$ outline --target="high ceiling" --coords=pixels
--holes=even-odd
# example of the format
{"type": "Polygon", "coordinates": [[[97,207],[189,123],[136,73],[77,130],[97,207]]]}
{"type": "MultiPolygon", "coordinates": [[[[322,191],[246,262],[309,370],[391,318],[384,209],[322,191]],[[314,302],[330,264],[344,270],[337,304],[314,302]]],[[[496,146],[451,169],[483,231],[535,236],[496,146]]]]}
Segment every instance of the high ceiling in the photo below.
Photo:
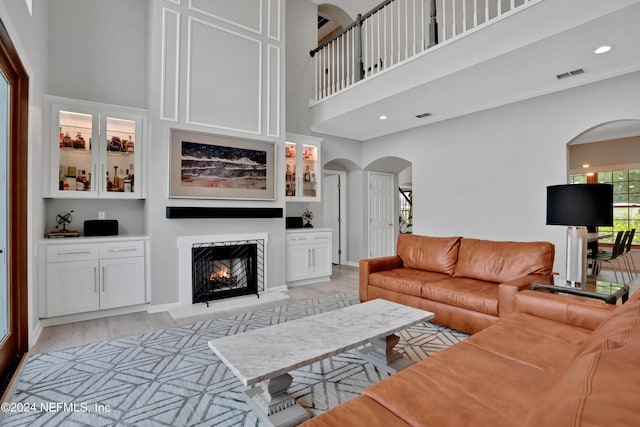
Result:
{"type": "MultiPolygon", "coordinates": [[[[543,0],[522,12],[476,31],[472,36],[460,38],[438,46],[401,66],[384,71],[312,106],[312,129],[318,132],[360,140],[365,140],[459,116],[587,84],[640,70],[640,0],[619,0],[608,2],[596,0],[564,1],[543,0]],[[584,74],[560,80],[556,75],[580,68],[584,69],[584,74]],[[614,47],[609,53],[596,55],[593,50],[604,43],[614,47]],[[433,115],[425,119],[419,119],[414,116],[427,112],[433,115]],[[382,114],[389,117],[383,121],[378,119],[382,114]]],[[[355,1],[342,1],[352,7],[355,1]]]]}

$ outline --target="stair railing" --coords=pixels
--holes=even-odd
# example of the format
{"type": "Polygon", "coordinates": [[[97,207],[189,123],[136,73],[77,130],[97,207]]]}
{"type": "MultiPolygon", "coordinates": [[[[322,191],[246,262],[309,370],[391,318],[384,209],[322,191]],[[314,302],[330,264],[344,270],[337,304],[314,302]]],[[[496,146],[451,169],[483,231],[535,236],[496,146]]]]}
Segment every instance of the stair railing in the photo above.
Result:
{"type": "Polygon", "coordinates": [[[365,14],[357,16],[356,20],[341,32],[311,51],[310,55],[315,59],[315,100],[319,101],[344,89],[363,79],[370,77],[421,53],[437,44],[457,37],[464,33],[511,12],[528,3],[534,3],[543,0],[386,0],[365,14]]]}

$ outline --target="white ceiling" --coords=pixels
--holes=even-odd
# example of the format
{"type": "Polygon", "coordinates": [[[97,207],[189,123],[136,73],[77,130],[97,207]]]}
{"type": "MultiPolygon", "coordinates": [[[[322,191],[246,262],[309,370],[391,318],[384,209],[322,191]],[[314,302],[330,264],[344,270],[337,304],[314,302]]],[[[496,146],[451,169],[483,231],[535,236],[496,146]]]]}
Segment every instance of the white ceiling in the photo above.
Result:
{"type": "Polygon", "coordinates": [[[389,69],[363,81],[340,93],[311,106],[312,129],[318,132],[360,140],[366,140],[439,121],[586,84],[640,70],[640,0],[620,0],[604,2],[600,0],[560,1],[544,0],[513,16],[478,30],[472,35],[439,45],[401,66],[389,69]],[[559,81],[555,75],[583,67],[586,73],[559,81]],[[607,54],[595,55],[592,50],[603,44],[610,44],[615,48],[607,54]],[[417,119],[414,115],[429,112],[434,115],[426,119],[417,119]],[[377,118],[383,114],[389,117],[383,121],[377,118]]]}

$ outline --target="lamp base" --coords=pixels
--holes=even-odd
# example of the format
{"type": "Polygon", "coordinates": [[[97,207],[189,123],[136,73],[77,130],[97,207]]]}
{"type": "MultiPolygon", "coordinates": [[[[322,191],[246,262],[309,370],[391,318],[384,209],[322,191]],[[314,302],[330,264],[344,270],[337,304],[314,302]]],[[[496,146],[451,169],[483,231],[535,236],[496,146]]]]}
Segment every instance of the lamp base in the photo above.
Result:
{"type": "Polygon", "coordinates": [[[566,279],[568,284],[574,287],[580,287],[587,281],[587,228],[583,226],[569,226],[567,229],[567,238],[566,279]]]}

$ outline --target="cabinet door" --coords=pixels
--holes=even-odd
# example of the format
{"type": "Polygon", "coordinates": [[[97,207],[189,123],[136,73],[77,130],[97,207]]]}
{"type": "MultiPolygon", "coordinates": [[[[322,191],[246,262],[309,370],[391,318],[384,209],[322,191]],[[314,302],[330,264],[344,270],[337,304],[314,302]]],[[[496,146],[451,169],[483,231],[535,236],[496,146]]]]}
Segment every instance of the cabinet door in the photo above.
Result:
{"type": "Polygon", "coordinates": [[[46,312],[48,317],[91,311],[99,309],[98,270],[98,261],[78,261],[72,262],[48,263],[47,268],[47,282],[46,286],[47,304],[46,312]]]}
{"type": "Polygon", "coordinates": [[[104,309],[127,306],[131,305],[142,304],[146,302],[144,269],[144,257],[135,257],[133,258],[124,258],[101,260],[100,265],[101,284],[100,289],[100,308],[104,309]]]}
{"type": "Polygon", "coordinates": [[[286,281],[294,281],[304,279],[308,277],[309,259],[310,250],[308,246],[304,245],[296,245],[292,246],[287,246],[286,252],[287,252],[286,260],[287,264],[286,269],[286,281]]]}
{"type": "Polygon", "coordinates": [[[321,152],[320,139],[308,136],[292,134],[287,134],[288,139],[285,145],[285,195],[288,201],[321,201],[321,173],[320,169],[321,163],[321,152]]]}
{"type": "Polygon", "coordinates": [[[112,198],[138,198],[141,194],[141,176],[139,172],[141,168],[142,136],[142,120],[140,116],[121,113],[106,113],[101,116],[100,128],[105,130],[101,140],[101,173],[100,186],[102,197],[112,198]]]}
{"type": "Polygon", "coordinates": [[[310,276],[315,277],[326,276],[330,276],[332,272],[332,267],[331,258],[332,260],[331,245],[319,245],[311,248],[310,251],[311,258],[310,265],[310,276]]]}
{"type": "Polygon", "coordinates": [[[96,197],[98,190],[95,181],[98,158],[93,145],[98,135],[98,113],[88,108],[77,107],[69,107],[53,103],[51,110],[51,129],[49,135],[51,147],[51,192],[53,196],[69,198],[86,197],[96,197]]]}

